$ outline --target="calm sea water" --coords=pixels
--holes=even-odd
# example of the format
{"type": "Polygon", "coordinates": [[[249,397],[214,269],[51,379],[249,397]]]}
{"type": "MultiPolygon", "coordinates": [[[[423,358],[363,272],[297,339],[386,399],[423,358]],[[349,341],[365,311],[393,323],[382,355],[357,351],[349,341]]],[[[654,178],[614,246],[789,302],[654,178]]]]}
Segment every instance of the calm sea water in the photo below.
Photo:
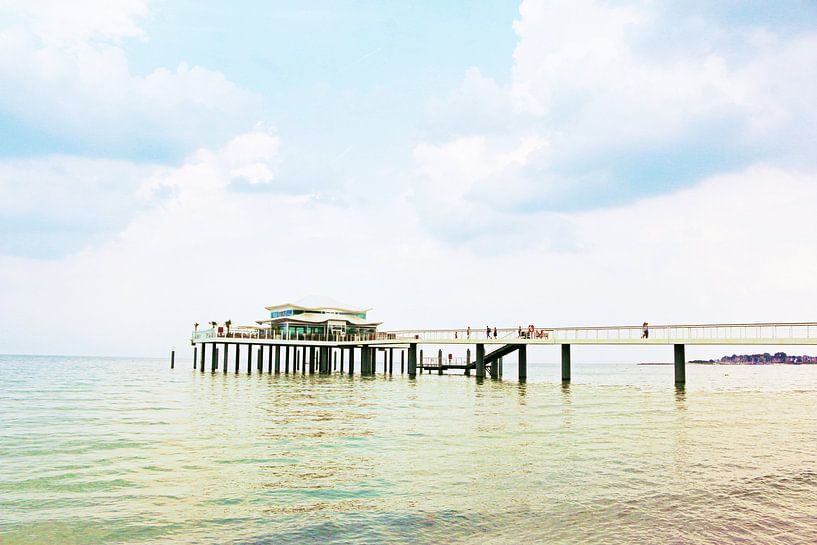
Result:
{"type": "Polygon", "coordinates": [[[4,544],[201,543],[206,544],[301,543],[817,543],[817,366],[720,367],[688,365],[686,390],[672,387],[672,367],[573,363],[574,384],[561,386],[558,365],[530,364],[528,384],[514,382],[508,363],[504,381],[479,383],[461,376],[327,377],[195,373],[184,360],[172,371],[164,360],[2,356],[0,360],[0,542],[4,544]]]}

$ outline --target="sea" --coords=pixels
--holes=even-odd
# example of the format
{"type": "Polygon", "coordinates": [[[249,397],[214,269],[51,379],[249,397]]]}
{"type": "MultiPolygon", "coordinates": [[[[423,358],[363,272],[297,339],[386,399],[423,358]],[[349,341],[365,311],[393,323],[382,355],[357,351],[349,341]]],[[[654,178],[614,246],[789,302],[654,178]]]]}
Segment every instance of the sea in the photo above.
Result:
{"type": "Polygon", "coordinates": [[[283,544],[378,543],[709,544],[817,544],[817,365],[722,366],[688,364],[686,387],[674,387],[672,366],[573,362],[573,383],[561,384],[558,363],[529,361],[528,381],[519,384],[509,363],[501,381],[459,375],[377,376],[252,374],[196,372],[186,356],[171,371],[168,359],[108,358],[47,356],[0,356],[0,544],[283,544]]]}

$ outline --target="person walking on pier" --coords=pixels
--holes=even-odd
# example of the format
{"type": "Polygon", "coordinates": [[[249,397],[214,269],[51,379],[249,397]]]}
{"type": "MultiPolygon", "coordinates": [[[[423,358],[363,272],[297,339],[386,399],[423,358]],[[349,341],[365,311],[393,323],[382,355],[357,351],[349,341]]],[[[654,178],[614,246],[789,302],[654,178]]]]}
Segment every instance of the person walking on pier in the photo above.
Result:
{"type": "Polygon", "coordinates": [[[486,339],[490,339],[491,335],[491,330],[490,326],[486,326],[486,339]]]}
{"type": "Polygon", "coordinates": [[[497,337],[497,329],[495,326],[493,329],[493,338],[496,339],[497,337]]]}
{"type": "Polygon", "coordinates": [[[649,331],[648,322],[644,322],[642,326],[642,334],[641,338],[644,339],[648,339],[649,335],[649,331]]]}
{"type": "Polygon", "coordinates": [[[470,324],[467,328],[466,333],[467,335],[467,339],[470,339],[471,337],[471,331],[470,324]]]}

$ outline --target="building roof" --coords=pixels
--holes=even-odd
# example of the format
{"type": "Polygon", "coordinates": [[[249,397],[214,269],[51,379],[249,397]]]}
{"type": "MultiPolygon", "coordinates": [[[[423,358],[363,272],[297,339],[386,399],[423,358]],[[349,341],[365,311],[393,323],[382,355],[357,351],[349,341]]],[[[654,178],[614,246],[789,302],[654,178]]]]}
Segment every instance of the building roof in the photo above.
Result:
{"type": "Polygon", "coordinates": [[[313,313],[304,313],[291,316],[284,316],[270,319],[258,320],[257,323],[262,324],[280,323],[281,322],[312,324],[323,324],[331,321],[346,322],[351,325],[360,326],[377,326],[383,322],[375,322],[362,319],[355,316],[341,315],[332,315],[313,313]]]}
{"type": "Polygon", "coordinates": [[[310,296],[294,302],[275,305],[264,307],[269,311],[273,311],[286,309],[315,310],[332,310],[350,313],[361,313],[368,312],[371,308],[355,308],[337,301],[331,298],[323,296],[310,296]]]}

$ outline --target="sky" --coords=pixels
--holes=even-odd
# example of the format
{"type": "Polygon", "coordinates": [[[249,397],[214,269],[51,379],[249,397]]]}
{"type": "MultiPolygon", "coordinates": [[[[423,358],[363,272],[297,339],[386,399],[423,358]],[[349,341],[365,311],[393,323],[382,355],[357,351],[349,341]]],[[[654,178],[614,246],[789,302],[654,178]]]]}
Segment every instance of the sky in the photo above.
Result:
{"type": "Polygon", "coordinates": [[[250,323],[265,316],[264,306],[318,294],[372,309],[385,328],[549,326],[816,320],[817,312],[817,5],[812,1],[646,1],[308,2],[93,0],[0,0],[0,353],[163,356],[173,347],[186,351],[193,322],[250,323]]]}

